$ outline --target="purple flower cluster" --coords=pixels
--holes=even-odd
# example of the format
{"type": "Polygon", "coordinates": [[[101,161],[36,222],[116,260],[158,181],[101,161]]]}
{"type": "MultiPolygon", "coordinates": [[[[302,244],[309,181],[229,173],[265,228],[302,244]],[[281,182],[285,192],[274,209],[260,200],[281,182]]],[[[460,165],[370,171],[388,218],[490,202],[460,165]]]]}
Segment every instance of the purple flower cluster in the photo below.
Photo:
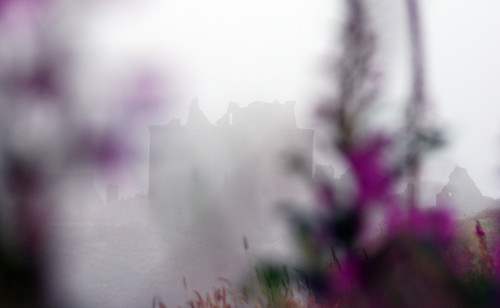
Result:
{"type": "Polygon", "coordinates": [[[385,153],[388,149],[390,145],[390,140],[386,137],[381,135],[372,137],[359,145],[348,149],[345,154],[349,164],[352,168],[356,177],[358,190],[357,192],[358,204],[362,205],[367,204],[372,201],[387,201],[393,181],[390,169],[387,162],[385,153]]]}

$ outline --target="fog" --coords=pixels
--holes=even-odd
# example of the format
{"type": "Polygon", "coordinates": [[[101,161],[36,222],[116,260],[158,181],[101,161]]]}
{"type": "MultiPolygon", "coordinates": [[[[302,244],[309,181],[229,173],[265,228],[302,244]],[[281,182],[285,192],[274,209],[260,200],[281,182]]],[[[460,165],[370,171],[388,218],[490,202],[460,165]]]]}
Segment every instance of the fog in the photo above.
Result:
{"type": "MultiPolygon", "coordinates": [[[[226,278],[238,286],[260,259],[291,260],[297,255],[286,216],[294,211],[310,211],[316,197],[311,187],[325,175],[331,182],[348,178],[346,162],[331,153],[332,141],[317,115],[318,106],[332,91],[329,77],[341,43],[338,34],[343,20],[344,6],[334,1],[179,1],[149,1],[102,2],[50,1],[46,4],[0,2],[0,162],[2,181],[1,237],[33,255],[43,266],[43,301],[54,307],[149,307],[157,295],[169,306],[182,304],[197,291],[203,294],[226,278]]],[[[499,41],[490,32],[496,28],[494,1],[479,1],[472,9],[466,1],[455,1],[453,7],[443,1],[423,2],[424,47],[428,63],[429,120],[442,126],[448,144],[423,163],[421,201],[431,208],[439,199],[457,203],[455,210],[462,218],[496,205],[499,195],[497,174],[498,126],[496,107],[499,41]],[[465,190],[470,202],[460,196],[465,190]]],[[[409,49],[403,4],[380,0],[373,5],[374,28],[379,34],[377,62],[384,84],[379,105],[373,109],[373,124],[391,132],[402,125],[410,84],[409,49]]],[[[396,194],[405,194],[403,186],[396,194]]]]}

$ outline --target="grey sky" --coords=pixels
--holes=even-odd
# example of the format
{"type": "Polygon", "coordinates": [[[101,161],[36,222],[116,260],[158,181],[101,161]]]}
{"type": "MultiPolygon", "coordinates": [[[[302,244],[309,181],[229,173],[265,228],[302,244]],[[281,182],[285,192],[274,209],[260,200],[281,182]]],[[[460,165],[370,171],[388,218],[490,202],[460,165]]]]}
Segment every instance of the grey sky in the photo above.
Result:
{"type": "MultiPolygon", "coordinates": [[[[200,97],[201,108],[212,122],[222,116],[229,100],[245,104],[255,100],[274,101],[296,100],[299,119],[305,122],[316,101],[321,97],[327,77],[322,69],[329,52],[335,51],[334,32],[341,24],[340,1],[280,0],[244,1],[217,0],[209,1],[132,1],[127,5],[109,3],[88,10],[89,23],[84,28],[81,55],[88,59],[81,64],[90,71],[99,72],[104,76],[120,76],[141,65],[155,66],[167,70],[175,76],[175,100],[169,101],[164,113],[151,120],[157,125],[175,117],[185,118],[188,104],[193,97],[200,97]]],[[[446,149],[433,156],[425,177],[429,180],[444,181],[455,164],[465,166],[484,194],[500,198],[498,170],[498,160],[500,123],[497,119],[500,109],[497,99],[500,95],[500,62],[496,58],[500,53],[497,14],[500,10],[500,2],[493,0],[453,0],[422,1],[429,98],[436,120],[446,128],[450,142],[446,149]]],[[[386,54],[382,62],[387,82],[386,109],[401,105],[406,99],[408,64],[403,1],[376,1],[376,24],[380,28],[381,51],[386,54]]],[[[96,85],[100,78],[92,78],[96,85]]]]}

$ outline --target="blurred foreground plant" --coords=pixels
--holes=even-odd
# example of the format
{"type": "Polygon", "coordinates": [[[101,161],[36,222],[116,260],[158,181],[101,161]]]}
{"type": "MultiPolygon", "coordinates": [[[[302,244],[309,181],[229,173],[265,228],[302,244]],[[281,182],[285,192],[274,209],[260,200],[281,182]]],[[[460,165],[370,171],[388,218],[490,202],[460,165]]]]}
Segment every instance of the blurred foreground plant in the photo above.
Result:
{"type": "MultiPolygon", "coordinates": [[[[500,290],[497,277],[490,264],[499,264],[489,256],[483,230],[478,222],[476,233],[480,246],[480,271],[470,263],[456,262],[458,253],[461,257],[468,255],[467,249],[457,249],[456,219],[450,210],[442,206],[430,208],[419,202],[419,176],[421,161],[426,152],[442,144],[441,134],[427,120],[423,54],[418,1],[406,0],[413,73],[412,92],[407,106],[406,121],[402,128],[391,131],[370,125],[370,113],[377,100],[381,82],[376,63],[376,38],[372,27],[367,3],[363,0],[346,0],[347,16],[342,38],[343,49],[333,72],[333,86],[336,94],[321,105],[318,113],[329,130],[335,151],[342,157],[353,179],[351,190],[336,186],[329,181],[319,179],[314,185],[318,204],[314,215],[292,212],[291,220],[304,262],[298,266],[293,279],[303,284],[314,294],[314,306],[367,307],[496,307],[500,298],[500,290]],[[395,191],[404,184],[408,188],[402,198],[395,191]],[[374,226],[376,214],[379,218],[379,230],[374,226]]],[[[278,277],[276,283],[261,282],[267,299],[267,306],[286,306],[277,268],[263,267],[263,271],[278,277]]]]}
{"type": "MultiPolygon", "coordinates": [[[[54,236],[58,223],[67,222],[63,208],[77,208],[71,204],[60,204],[59,196],[68,178],[76,174],[116,174],[131,156],[130,138],[123,133],[124,128],[129,129],[137,110],[121,110],[115,114],[114,122],[98,123],[92,115],[96,108],[89,108],[74,83],[79,73],[75,67],[78,61],[73,36],[78,37],[78,33],[70,32],[77,29],[78,19],[73,17],[77,10],[85,8],[83,2],[43,0],[0,1],[0,307],[74,307],[78,305],[62,291],[54,290],[56,259],[54,247],[58,245],[54,236]]],[[[82,209],[78,209],[73,218],[79,218],[82,209]]],[[[84,90],[93,91],[89,87],[84,86],[84,90]]],[[[70,200],[77,204],[81,200],[70,200]]],[[[126,105],[123,109],[132,108],[126,105]]]]}

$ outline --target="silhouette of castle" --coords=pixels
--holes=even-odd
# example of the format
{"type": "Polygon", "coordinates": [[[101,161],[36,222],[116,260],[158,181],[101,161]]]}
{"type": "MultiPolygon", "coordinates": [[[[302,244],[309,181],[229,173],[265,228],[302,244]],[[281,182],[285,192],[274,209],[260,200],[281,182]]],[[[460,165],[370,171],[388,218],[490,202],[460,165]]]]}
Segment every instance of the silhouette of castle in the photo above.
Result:
{"type": "Polygon", "coordinates": [[[436,206],[450,206],[456,208],[462,215],[469,216],[476,213],[481,210],[498,206],[499,201],[489,197],[484,196],[471,178],[466,169],[458,166],[456,166],[450,174],[448,182],[436,196],[436,206]]]}
{"type": "Polygon", "coordinates": [[[173,120],[168,125],[150,126],[149,204],[152,216],[161,219],[164,224],[172,224],[180,228],[189,224],[189,217],[194,211],[205,209],[217,199],[239,189],[242,194],[274,193],[279,190],[279,185],[286,180],[289,169],[283,162],[292,162],[305,176],[312,177],[314,130],[297,128],[293,102],[281,103],[264,103],[256,102],[242,108],[235,103],[230,103],[224,116],[213,125],[205,116],[201,110],[198,101],[194,100],[189,108],[189,114],[186,122],[183,126],[179,120],[173,120]]]}
{"type": "MultiPolygon", "coordinates": [[[[309,178],[313,178],[313,146],[314,130],[297,128],[293,102],[281,103],[266,103],[256,102],[242,108],[235,103],[230,103],[224,116],[213,124],[208,120],[201,110],[197,100],[193,100],[189,108],[189,114],[186,122],[182,125],[180,120],[173,120],[166,125],[158,125],[150,126],[149,188],[148,197],[150,215],[164,225],[173,226],[175,231],[189,225],[193,213],[211,209],[214,204],[225,203],[220,199],[232,194],[232,200],[245,199],[245,204],[255,206],[259,201],[254,196],[279,194],[282,183],[289,181],[287,172],[290,168],[290,162],[309,178]]],[[[483,196],[464,168],[456,167],[450,176],[449,181],[440,191],[440,186],[423,189],[436,200],[423,202],[428,206],[444,204],[455,208],[459,214],[469,215],[481,209],[496,205],[498,201],[483,196]]],[[[345,192],[356,180],[348,173],[335,180],[333,167],[317,165],[314,177],[330,178],[335,187],[345,192]]]]}

